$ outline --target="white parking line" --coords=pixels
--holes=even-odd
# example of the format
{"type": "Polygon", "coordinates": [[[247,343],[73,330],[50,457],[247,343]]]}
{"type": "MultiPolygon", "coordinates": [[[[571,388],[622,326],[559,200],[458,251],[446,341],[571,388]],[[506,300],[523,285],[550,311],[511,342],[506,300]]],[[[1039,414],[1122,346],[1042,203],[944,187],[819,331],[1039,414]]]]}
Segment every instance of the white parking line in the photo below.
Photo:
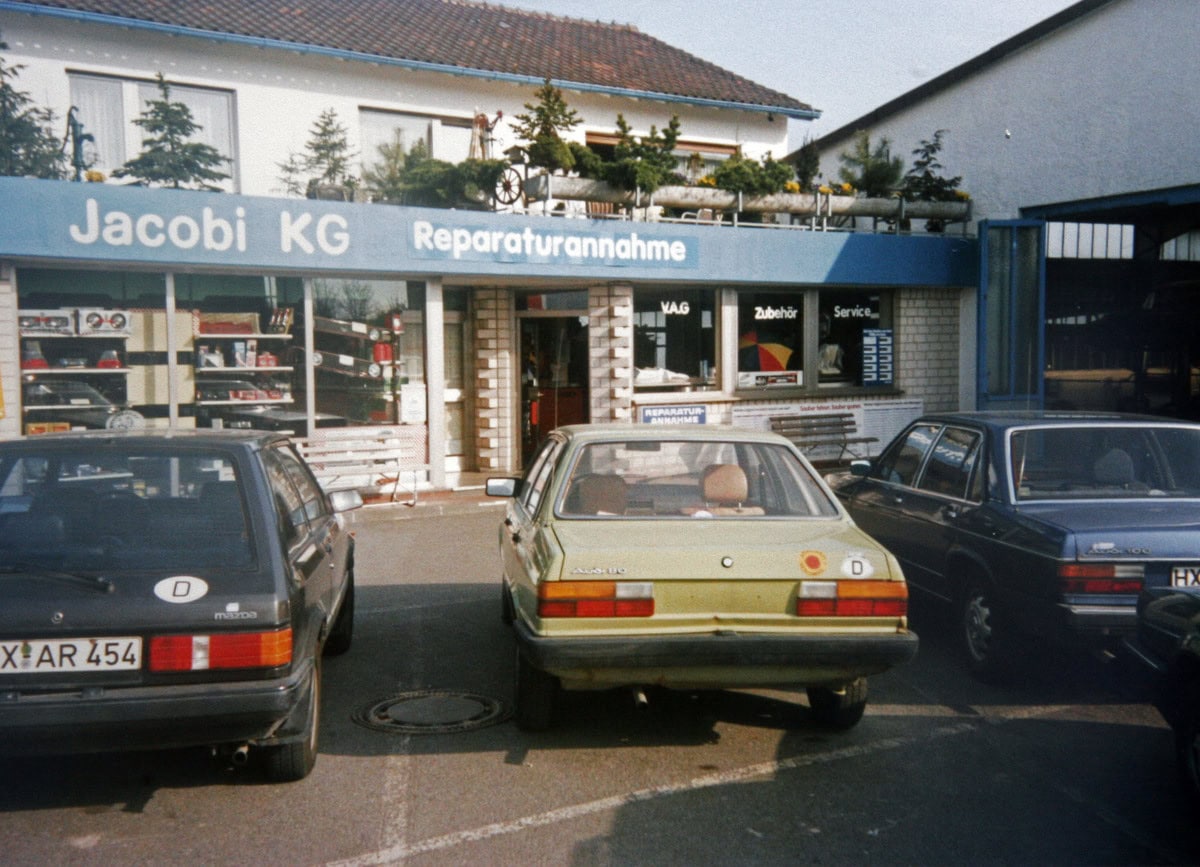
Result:
{"type": "MultiPolygon", "coordinates": [[[[695,778],[683,782],[645,788],[527,816],[505,822],[500,822],[408,844],[402,842],[349,859],[329,862],[330,867],[354,867],[395,863],[413,855],[451,849],[458,846],[621,808],[632,804],[691,792],[711,787],[736,783],[751,779],[772,776],[787,770],[829,763],[960,735],[977,730],[982,723],[981,719],[932,729],[921,736],[884,739],[867,744],[761,763],[695,778]]],[[[394,827],[390,836],[395,839],[394,827]]]]}

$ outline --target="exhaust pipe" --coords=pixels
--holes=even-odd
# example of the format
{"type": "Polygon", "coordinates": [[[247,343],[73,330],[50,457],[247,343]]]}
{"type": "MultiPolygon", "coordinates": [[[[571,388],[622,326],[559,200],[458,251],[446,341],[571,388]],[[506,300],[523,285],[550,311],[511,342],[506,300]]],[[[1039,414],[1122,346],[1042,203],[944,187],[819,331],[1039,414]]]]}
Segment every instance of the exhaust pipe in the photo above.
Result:
{"type": "Polygon", "coordinates": [[[231,763],[235,766],[242,766],[246,765],[249,759],[249,744],[242,744],[233,750],[230,757],[231,763]]]}
{"type": "Polygon", "coordinates": [[[634,687],[632,690],[632,694],[635,706],[639,710],[644,709],[648,706],[649,702],[644,689],[640,687],[634,687]]]}

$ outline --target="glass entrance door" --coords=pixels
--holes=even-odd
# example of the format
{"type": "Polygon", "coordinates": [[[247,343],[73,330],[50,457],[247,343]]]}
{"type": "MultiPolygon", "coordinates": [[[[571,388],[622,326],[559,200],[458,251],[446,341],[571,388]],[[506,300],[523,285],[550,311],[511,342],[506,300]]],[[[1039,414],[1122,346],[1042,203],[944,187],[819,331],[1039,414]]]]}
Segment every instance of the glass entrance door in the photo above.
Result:
{"type": "Polygon", "coordinates": [[[520,332],[522,432],[522,458],[526,462],[549,431],[560,426],[588,421],[588,345],[585,318],[577,315],[561,316],[540,316],[520,319],[520,332]]]}

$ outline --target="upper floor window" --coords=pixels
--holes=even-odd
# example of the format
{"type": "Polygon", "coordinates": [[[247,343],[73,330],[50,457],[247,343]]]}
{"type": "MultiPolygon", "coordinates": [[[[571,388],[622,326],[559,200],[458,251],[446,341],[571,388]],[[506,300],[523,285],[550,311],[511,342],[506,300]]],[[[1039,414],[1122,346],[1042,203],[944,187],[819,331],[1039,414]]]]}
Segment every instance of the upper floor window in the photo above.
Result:
{"type": "MultiPolygon", "coordinates": [[[[141,116],[148,102],[162,98],[155,81],[141,81],[75,73],[69,76],[71,102],[78,110],[77,116],[94,140],[86,145],[91,168],[111,177],[112,172],[140,153],[146,132],[133,122],[141,116]]],[[[238,192],[235,145],[234,94],[229,91],[192,87],[169,82],[171,101],[186,104],[198,128],[190,140],[209,145],[231,161],[223,170],[232,176],[216,185],[229,192],[238,192]]]]}
{"type": "Polygon", "coordinates": [[[372,167],[382,160],[379,147],[398,144],[407,155],[418,143],[423,145],[430,156],[447,162],[456,163],[466,160],[469,156],[472,130],[471,119],[443,118],[417,114],[366,109],[361,109],[359,113],[361,144],[361,160],[364,168],[372,167]]]}
{"type": "MultiPolygon", "coordinates": [[[[737,146],[690,140],[678,140],[673,152],[676,158],[676,171],[690,183],[694,183],[700,178],[711,173],[723,162],[737,152],[737,146]]],[[[606,159],[613,159],[616,146],[621,139],[616,133],[588,131],[585,135],[585,141],[588,147],[606,159]]]]}

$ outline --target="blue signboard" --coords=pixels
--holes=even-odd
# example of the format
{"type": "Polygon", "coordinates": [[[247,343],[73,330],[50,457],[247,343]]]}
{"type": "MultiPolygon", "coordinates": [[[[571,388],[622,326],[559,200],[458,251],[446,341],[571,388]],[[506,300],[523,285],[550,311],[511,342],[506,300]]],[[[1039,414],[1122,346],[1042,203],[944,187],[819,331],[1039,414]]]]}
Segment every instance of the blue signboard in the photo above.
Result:
{"type": "Polygon", "coordinates": [[[199,269],[236,273],[355,274],[490,278],[515,276],[549,285],[558,280],[673,280],[682,283],[784,285],[833,283],[885,286],[975,286],[978,259],[975,240],[938,236],[786,231],[726,231],[676,223],[565,219],[560,217],[405,207],[372,203],[354,203],[0,177],[0,257],[52,263],[107,265],[126,268],[199,269]]]}

